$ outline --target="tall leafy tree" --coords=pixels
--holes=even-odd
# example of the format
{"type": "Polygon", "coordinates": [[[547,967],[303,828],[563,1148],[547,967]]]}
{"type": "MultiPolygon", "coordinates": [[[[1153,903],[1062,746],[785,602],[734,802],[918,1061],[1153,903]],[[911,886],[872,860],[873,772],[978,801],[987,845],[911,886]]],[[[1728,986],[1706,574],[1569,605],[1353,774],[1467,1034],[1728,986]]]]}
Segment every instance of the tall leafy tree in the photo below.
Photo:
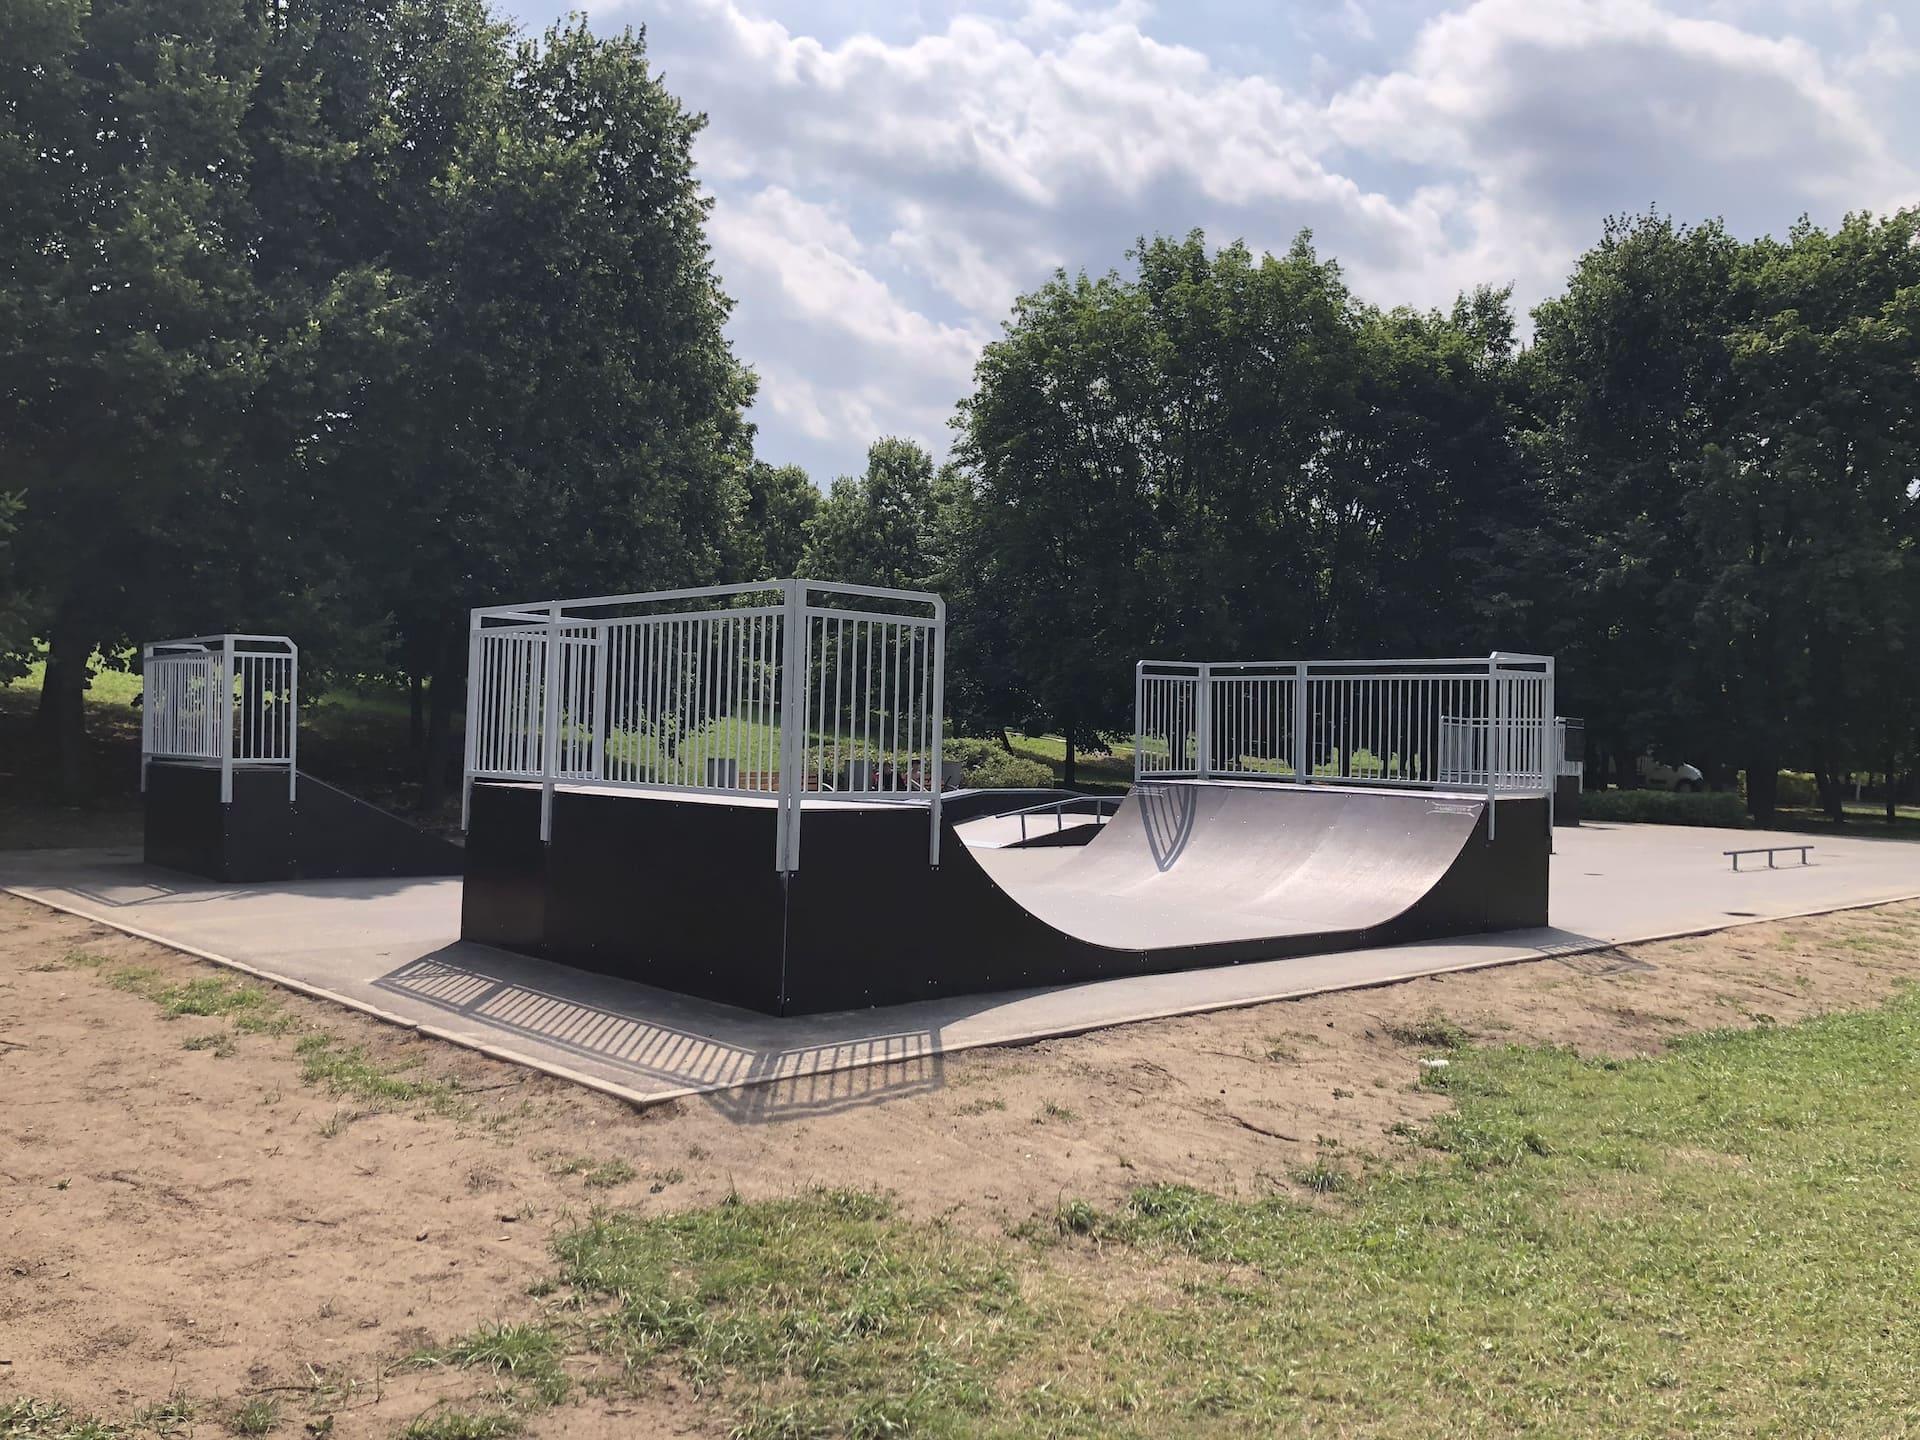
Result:
{"type": "Polygon", "coordinates": [[[910,440],[886,437],[869,446],[865,470],[858,476],[839,476],[808,522],[800,567],[811,578],[894,588],[914,588],[926,584],[929,573],[928,551],[935,472],[929,452],[910,440]]]}
{"type": "Polygon", "coordinates": [[[736,579],[748,580],[790,577],[799,573],[807,542],[808,529],[820,507],[822,497],[803,468],[796,465],[775,466],[757,460],[746,468],[742,511],[736,523],[730,567],[736,579]]]}
{"type": "Polygon", "coordinates": [[[126,0],[98,4],[50,0],[0,5],[0,208],[0,250],[10,266],[0,308],[0,468],[28,497],[17,554],[23,582],[45,608],[40,627],[49,648],[40,727],[70,788],[80,783],[84,697],[94,650],[123,643],[138,628],[176,623],[210,584],[228,592],[244,581],[238,565],[273,566],[268,557],[223,554],[232,511],[249,478],[240,440],[268,350],[261,296],[249,268],[249,245],[257,229],[242,131],[265,32],[242,0],[126,0]]]}

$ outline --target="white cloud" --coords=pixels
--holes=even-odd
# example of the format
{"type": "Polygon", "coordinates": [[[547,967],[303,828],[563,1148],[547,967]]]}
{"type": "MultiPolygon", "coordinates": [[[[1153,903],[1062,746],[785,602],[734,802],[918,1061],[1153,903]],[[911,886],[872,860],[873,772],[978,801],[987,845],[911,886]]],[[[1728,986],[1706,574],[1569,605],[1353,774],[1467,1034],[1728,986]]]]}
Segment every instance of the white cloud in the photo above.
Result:
{"type": "MultiPolygon", "coordinates": [[[[907,433],[943,450],[946,418],[968,387],[972,360],[1017,296],[1056,267],[1107,269],[1138,234],[1207,232],[1277,249],[1307,225],[1371,300],[1438,305],[1474,282],[1517,282],[1522,304],[1551,292],[1606,213],[1655,204],[1687,220],[1721,213],[1742,234],[1913,197],[1916,180],[1863,87],[1912,65],[1897,22],[1851,11],[1822,47],[1794,32],[1796,0],[1693,0],[1693,14],[1646,0],[1482,0],[1443,7],[1418,29],[1382,38],[1401,6],[1329,4],[1326,27],[1397,61],[1321,94],[1301,87],[1339,67],[1299,65],[1296,84],[1243,62],[1223,69],[1189,25],[1180,44],[1161,39],[1144,4],[1030,0],[999,18],[959,12],[893,41],[858,32],[830,44],[742,7],[750,0],[655,0],[645,16],[670,87],[712,118],[698,155],[718,199],[712,232],[718,266],[736,300],[735,341],[763,376],[763,450],[780,460],[782,443],[849,469],[875,433],[907,433]]],[[[1273,21],[1275,44],[1289,44],[1290,26],[1273,21]]]]}

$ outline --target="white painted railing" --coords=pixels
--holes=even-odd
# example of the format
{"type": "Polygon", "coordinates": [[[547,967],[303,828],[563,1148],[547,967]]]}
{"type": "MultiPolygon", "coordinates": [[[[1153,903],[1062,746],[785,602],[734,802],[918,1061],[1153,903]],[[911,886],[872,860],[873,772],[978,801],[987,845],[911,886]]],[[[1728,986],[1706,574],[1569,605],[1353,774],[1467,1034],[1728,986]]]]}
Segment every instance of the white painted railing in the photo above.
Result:
{"type": "Polygon", "coordinates": [[[934,594],[807,580],[784,581],[478,608],[471,621],[465,771],[467,801],[475,779],[525,780],[542,786],[541,836],[550,839],[553,790],[563,784],[774,798],[778,804],[776,864],[784,873],[798,869],[802,797],[923,802],[930,807],[929,862],[939,863],[945,605],[934,594]]]}
{"type": "Polygon", "coordinates": [[[196,761],[219,764],[221,802],[232,802],[232,772],[236,766],[284,767],[291,800],[297,783],[298,648],[287,636],[225,634],[144,643],[142,647],[142,789],[151,760],[196,761]]]}
{"type": "Polygon", "coordinates": [[[1264,662],[1139,662],[1136,668],[1135,778],[1225,778],[1483,791],[1489,796],[1550,794],[1549,720],[1553,713],[1552,657],[1498,653],[1470,659],[1264,662]]]}

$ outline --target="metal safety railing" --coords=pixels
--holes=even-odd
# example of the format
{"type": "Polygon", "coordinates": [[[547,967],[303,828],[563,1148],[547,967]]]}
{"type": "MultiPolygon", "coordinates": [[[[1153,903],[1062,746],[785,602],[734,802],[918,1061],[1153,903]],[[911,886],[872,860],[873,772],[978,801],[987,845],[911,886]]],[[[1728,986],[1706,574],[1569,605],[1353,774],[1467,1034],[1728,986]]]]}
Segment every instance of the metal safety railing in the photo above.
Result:
{"type": "Polygon", "coordinates": [[[1498,652],[1482,658],[1417,660],[1222,662],[1140,661],[1136,668],[1135,778],[1224,778],[1475,791],[1487,796],[1551,794],[1557,756],[1552,743],[1554,665],[1551,657],[1498,652]]]}
{"type": "Polygon", "coordinates": [[[142,790],[152,760],[207,762],[220,766],[220,798],[224,804],[232,801],[232,776],[235,766],[284,767],[290,801],[296,795],[298,728],[298,647],[287,636],[224,634],[144,643],[142,647],[142,790]]]}
{"type": "Polygon", "coordinates": [[[774,798],[778,806],[776,864],[784,873],[798,869],[802,797],[916,801],[930,806],[929,863],[939,863],[945,624],[944,603],[929,593],[809,580],[783,581],[479,608],[471,620],[463,825],[476,778],[537,782],[542,786],[541,837],[551,839],[552,794],[562,784],[774,798]]]}

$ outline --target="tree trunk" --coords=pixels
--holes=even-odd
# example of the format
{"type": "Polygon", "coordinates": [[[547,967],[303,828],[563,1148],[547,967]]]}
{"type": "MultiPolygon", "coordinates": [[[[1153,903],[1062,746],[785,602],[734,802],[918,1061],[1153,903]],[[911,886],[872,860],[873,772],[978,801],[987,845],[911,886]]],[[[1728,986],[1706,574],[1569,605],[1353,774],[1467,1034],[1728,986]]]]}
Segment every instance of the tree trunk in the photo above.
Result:
{"type": "Polygon", "coordinates": [[[1815,771],[1816,785],[1822,807],[1828,819],[1837,825],[1844,822],[1844,790],[1845,776],[1823,768],[1815,771]]]}
{"type": "Polygon", "coordinates": [[[1778,773],[1770,755],[1750,760],[1746,768],[1747,780],[1747,798],[1749,814],[1755,821],[1765,824],[1773,821],[1777,805],[1778,773]]]}
{"type": "Polygon", "coordinates": [[[1015,748],[1011,739],[1010,731],[1004,725],[1000,730],[1000,743],[1009,755],[1015,754],[1015,748]]]}
{"type": "Polygon", "coordinates": [[[69,803],[78,803],[84,798],[89,769],[88,762],[85,705],[93,643],[81,627],[66,619],[56,619],[49,635],[49,653],[35,721],[35,737],[57,780],[61,795],[69,803]]]}
{"type": "Polygon", "coordinates": [[[451,718],[460,681],[454,673],[454,656],[458,648],[450,638],[452,630],[443,631],[435,657],[428,693],[428,708],[421,809],[430,813],[438,809],[446,794],[446,781],[452,757],[451,742],[451,718]]]}
{"type": "Polygon", "coordinates": [[[1063,774],[1063,784],[1065,788],[1072,789],[1076,787],[1076,749],[1074,729],[1071,723],[1063,726],[1065,748],[1063,774]]]}
{"type": "Polygon", "coordinates": [[[418,760],[423,754],[426,736],[425,689],[422,675],[410,671],[408,678],[409,700],[409,744],[411,754],[418,760]]]}
{"type": "Polygon", "coordinates": [[[1885,776],[1884,815],[1887,826],[1892,827],[1897,823],[1897,776],[1895,771],[1893,758],[1889,756],[1885,776]]]}

